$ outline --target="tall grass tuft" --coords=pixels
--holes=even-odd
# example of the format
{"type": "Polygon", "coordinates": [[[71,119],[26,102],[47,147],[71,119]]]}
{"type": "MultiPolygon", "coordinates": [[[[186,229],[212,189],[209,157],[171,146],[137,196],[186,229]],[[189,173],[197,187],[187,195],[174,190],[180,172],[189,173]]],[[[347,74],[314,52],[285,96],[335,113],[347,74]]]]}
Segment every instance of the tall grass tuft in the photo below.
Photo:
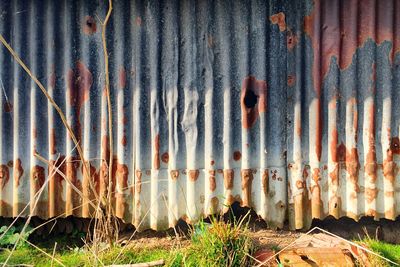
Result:
{"type": "Polygon", "coordinates": [[[248,215],[239,221],[235,221],[232,223],[227,223],[214,217],[211,219],[211,223],[209,224],[203,221],[196,224],[191,234],[192,245],[183,253],[182,261],[184,266],[198,266],[202,267],[209,266],[247,266],[251,265],[251,259],[247,256],[252,254],[254,248],[252,240],[249,235],[248,224],[248,215]]]}

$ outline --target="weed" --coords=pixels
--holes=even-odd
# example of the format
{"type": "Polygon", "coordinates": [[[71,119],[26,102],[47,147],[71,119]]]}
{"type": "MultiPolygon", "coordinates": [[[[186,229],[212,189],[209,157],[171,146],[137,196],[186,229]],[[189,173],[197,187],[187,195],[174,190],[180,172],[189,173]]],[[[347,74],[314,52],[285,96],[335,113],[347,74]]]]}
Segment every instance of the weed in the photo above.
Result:
{"type": "Polygon", "coordinates": [[[28,226],[21,234],[22,227],[16,227],[14,226],[10,227],[8,231],[7,232],[8,226],[2,226],[0,229],[0,235],[2,235],[2,237],[0,240],[0,247],[9,247],[13,246],[17,244],[17,247],[21,247],[26,246],[26,244],[25,240],[27,240],[29,236],[32,232],[34,230],[28,226]]]}
{"type": "Polygon", "coordinates": [[[176,255],[177,261],[181,260],[183,266],[246,266],[250,265],[250,258],[247,256],[252,254],[253,248],[253,242],[248,234],[247,223],[244,225],[245,216],[240,222],[226,223],[213,217],[210,224],[208,224],[203,221],[199,222],[194,228],[191,235],[192,244],[184,251],[182,255],[176,255]]]}
{"type": "MultiPolygon", "coordinates": [[[[400,264],[400,245],[389,244],[389,243],[384,242],[368,237],[359,242],[366,246],[375,252],[388,259],[392,261],[400,264]]],[[[376,256],[370,255],[369,255],[368,259],[373,265],[374,266],[390,266],[392,265],[388,262],[376,256]]]]}

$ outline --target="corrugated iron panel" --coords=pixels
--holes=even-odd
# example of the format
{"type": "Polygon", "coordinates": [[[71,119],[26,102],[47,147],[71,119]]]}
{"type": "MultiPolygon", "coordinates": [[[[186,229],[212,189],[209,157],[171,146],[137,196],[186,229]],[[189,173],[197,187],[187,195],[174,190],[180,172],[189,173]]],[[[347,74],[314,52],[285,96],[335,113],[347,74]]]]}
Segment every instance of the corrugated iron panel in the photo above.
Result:
{"type": "MultiPolygon", "coordinates": [[[[281,227],[287,217],[292,228],[309,227],[312,218],[348,216],[355,219],[365,215],[393,219],[399,214],[398,171],[399,151],[399,109],[395,103],[399,100],[400,2],[371,0],[281,1],[202,1],[116,1],[107,32],[114,123],[115,207],[117,216],[142,228],[161,229],[175,224],[180,217],[191,223],[205,215],[225,210],[234,200],[252,208],[273,227],[281,227]]],[[[106,160],[108,156],[106,96],[104,92],[104,63],[99,18],[104,18],[108,6],[101,1],[22,1],[0,1],[0,32],[43,83],[66,114],[90,162],[92,178],[99,193],[106,187],[106,160]]],[[[82,168],[72,142],[55,111],[30,78],[13,60],[8,51],[2,46],[0,53],[1,99],[0,134],[0,216],[17,216],[28,203],[32,211],[36,192],[45,182],[52,168],[66,159],[61,168],[73,186],[58,175],[51,178],[33,213],[45,218],[62,214],[89,217],[92,209],[73,188],[88,192],[89,182],[83,179],[82,168]],[[48,167],[34,156],[35,150],[53,163],[48,167]]]]}

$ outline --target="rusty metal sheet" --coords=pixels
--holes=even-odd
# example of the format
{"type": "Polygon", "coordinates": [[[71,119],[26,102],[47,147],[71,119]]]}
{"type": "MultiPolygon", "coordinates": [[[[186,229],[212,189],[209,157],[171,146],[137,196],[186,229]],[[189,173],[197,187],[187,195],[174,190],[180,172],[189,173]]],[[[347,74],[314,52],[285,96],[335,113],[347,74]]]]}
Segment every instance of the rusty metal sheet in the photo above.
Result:
{"type": "MultiPolygon", "coordinates": [[[[174,225],[180,218],[193,223],[203,216],[225,210],[234,200],[253,209],[273,227],[281,227],[287,218],[291,228],[308,228],[312,218],[348,216],[355,219],[365,215],[394,219],[399,213],[398,175],[399,133],[398,102],[400,1],[302,1],[204,1],[122,1],[116,1],[107,33],[109,51],[114,135],[114,201],[117,215],[141,228],[162,229],[174,225]]],[[[100,19],[105,16],[107,5],[100,1],[51,1],[17,0],[0,2],[0,32],[43,83],[65,113],[83,147],[96,188],[101,193],[106,187],[106,159],[110,153],[107,138],[107,117],[100,19]]],[[[30,211],[44,219],[62,214],[89,217],[92,209],[73,188],[88,192],[90,183],[84,179],[76,151],[57,114],[30,78],[16,63],[5,48],[0,48],[1,107],[0,124],[0,216],[28,215],[30,211]],[[67,183],[58,173],[47,182],[48,173],[64,160],[61,168],[71,183],[67,183]],[[47,186],[33,211],[34,196],[42,185],[47,186]],[[33,155],[34,150],[52,163],[48,167],[33,155]]]]}

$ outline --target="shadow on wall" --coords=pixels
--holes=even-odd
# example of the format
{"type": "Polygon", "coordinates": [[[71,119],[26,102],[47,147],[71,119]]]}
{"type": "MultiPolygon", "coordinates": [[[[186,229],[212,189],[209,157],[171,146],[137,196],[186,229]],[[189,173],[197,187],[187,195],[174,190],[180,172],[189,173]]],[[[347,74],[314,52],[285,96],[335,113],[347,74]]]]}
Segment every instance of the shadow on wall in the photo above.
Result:
{"type": "MultiPolygon", "coordinates": [[[[386,242],[400,244],[400,216],[393,220],[381,219],[377,222],[371,217],[362,217],[358,222],[347,217],[336,219],[331,216],[329,216],[323,220],[314,219],[311,228],[315,227],[319,227],[349,240],[358,240],[368,236],[372,238],[376,238],[386,242]]],[[[87,233],[88,230],[93,228],[92,219],[69,216],[65,218],[60,218],[55,221],[41,219],[33,216],[29,225],[33,228],[43,225],[37,229],[31,237],[35,239],[37,238],[50,237],[60,235],[70,235],[76,232],[87,233]]],[[[241,207],[239,202],[234,202],[228,212],[218,218],[228,222],[240,221],[243,217],[248,216],[248,226],[253,231],[269,229],[267,224],[253,209],[245,207],[241,207]]],[[[162,237],[173,236],[177,234],[181,236],[188,235],[192,227],[180,218],[175,228],[170,228],[164,231],[155,231],[150,229],[139,233],[135,233],[135,239],[139,238],[154,237],[162,237]]],[[[135,232],[135,228],[132,224],[119,221],[120,237],[129,236],[135,232]]],[[[13,219],[0,217],[0,225],[10,225],[13,219]]],[[[22,225],[26,222],[26,218],[19,218],[15,225],[22,225]]],[[[289,230],[287,220],[283,228],[278,230],[289,230]]],[[[209,216],[203,220],[209,223],[213,216],[209,216]]],[[[300,230],[296,232],[308,232],[300,230]]]]}

